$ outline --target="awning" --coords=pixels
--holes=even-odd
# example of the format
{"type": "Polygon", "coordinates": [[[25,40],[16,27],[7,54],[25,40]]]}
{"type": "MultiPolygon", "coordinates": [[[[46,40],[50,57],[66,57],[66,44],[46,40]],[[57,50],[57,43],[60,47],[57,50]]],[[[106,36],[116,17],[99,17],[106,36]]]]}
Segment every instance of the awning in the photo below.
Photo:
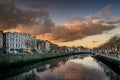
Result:
{"type": "Polygon", "coordinates": [[[30,52],[31,52],[31,49],[29,48],[25,48],[25,50],[23,51],[30,52]]]}

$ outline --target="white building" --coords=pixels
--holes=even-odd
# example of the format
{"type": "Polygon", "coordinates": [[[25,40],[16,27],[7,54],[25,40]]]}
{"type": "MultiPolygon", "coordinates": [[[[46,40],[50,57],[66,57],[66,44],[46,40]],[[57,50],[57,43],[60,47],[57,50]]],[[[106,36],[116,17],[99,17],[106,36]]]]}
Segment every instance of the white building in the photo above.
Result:
{"type": "Polygon", "coordinates": [[[46,52],[49,52],[50,50],[50,43],[47,41],[45,41],[46,45],[45,44],[46,50],[46,52]]]}
{"type": "Polygon", "coordinates": [[[4,45],[5,51],[7,53],[24,53],[26,51],[27,53],[28,49],[30,52],[32,49],[36,49],[36,38],[35,37],[30,35],[30,34],[25,33],[21,33],[13,32],[15,33],[8,32],[6,33],[4,33],[4,43],[5,47],[4,45]]]}
{"type": "Polygon", "coordinates": [[[50,47],[50,42],[45,40],[38,40],[37,43],[37,48],[40,54],[41,53],[46,53],[50,51],[51,50],[50,47]]]}

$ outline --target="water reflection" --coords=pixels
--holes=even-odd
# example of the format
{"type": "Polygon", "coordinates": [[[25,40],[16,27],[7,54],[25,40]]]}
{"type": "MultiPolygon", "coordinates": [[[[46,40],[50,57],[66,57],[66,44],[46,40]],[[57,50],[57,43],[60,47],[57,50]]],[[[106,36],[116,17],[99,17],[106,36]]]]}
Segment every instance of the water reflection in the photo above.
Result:
{"type": "Polygon", "coordinates": [[[120,76],[108,67],[106,65],[99,61],[97,61],[99,64],[103,69],[107,76],[112,80],[120,80],[120,76]]]}
{"type": "MultiPolygon", "coordinates": [[[[65,64],[51,70],[52,69],[48,70],[47,70],[43,72],[36,72],[35,75],[37,76],[37,80],[109,80],[109,79],[105,74],[104,72],[100,71],[100,69],[91,68],[85,65],[81,64],[75,63],[76,59],[72,60],[70,60],[65,63],[65,64]]],[[[77,60],[78,62],[78,59],[77,60]]]]}
{"type": "Polygon", "coordinates": [[[87,55],[77,55],[73,56],[64,58],[56,59],[57,60],[52,60],[52,62],[40,66],[27,72],[25,72],[16,76],[12,77],[6,80],[120,80],[119,76],[116,74],[111,70],[109,68],[109,71],[106,65],[105,67],[102,63],[98,62],[89,56],[87,55]],[[107,75],[110,73],[112,75],[107,75]],[[118,77],[116,78],[112,79],[114,78],[112,77],[118,77]]]}

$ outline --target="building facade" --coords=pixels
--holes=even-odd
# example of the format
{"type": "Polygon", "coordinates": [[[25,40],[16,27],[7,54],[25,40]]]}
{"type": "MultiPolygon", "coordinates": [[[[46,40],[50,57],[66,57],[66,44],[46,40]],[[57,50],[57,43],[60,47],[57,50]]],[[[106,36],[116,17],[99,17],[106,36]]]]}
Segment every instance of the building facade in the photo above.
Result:
{"type": "Polygon", "coordinates": [[[50,52],[50,42],[46,40],[37,40],[37,48],[39,53],[45,53],[50,52]]]}
{"type": "Polygon", "coordinates": [[[0,31],[0,54],[4,53],[3,52],[3,31],[0,31]]]}
{"type": "Polygon", "coordinates": [[[50,50],[50,42],[49,41],[45,41],[46,46],[45,44],[46,50],[46,52],[49,52],[50,50]]]}
{"type": "Polygon", "coordinates": [[[15,33],[7,32],[8,33],[4,33],[3,37],[4,35],[4,43],[3,41],[4,45],[4,52],[7,53],[25,53],[30,52],[34,49],[36,49],[36,45],[37,47],[36,42],[36,38],[35,37],[30,35],[30,34],[25,33],[21,33],[13,32],[15,33]]]}

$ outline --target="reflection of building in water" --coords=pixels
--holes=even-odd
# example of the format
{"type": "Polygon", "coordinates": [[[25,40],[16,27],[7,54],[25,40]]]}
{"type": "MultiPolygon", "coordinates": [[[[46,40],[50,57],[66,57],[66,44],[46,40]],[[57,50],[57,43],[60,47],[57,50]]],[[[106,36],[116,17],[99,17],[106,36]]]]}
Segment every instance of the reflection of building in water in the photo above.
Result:
{"type": "MultiPolygon", "coordinates": [[[[76,57],[79,61],[79,57],[80,59],[79,63],[81,61],[85,62],[85,59],[87,58],[82,59],[80,58],[82,56],[78,55],[77,56],[69,57],[54,59],[53,59],[49,61],[49,60],[47,61],[42,63],[40,67],[40,65],[38,66],[36,67],[38,68],[34,67],[35,68],[37,69],[33,69],[31,71],[22,73],[23,74],[19,74],[19,75],[9,79],[7,80],[99,80],[97,79],[104,80],[108,80],[108,78],[103,71],[100,71],[96,69],[92,68],[85,67],[84,65],[72,62],[70,61],[76,59],[76,57]]],[[[111,78],[111,80],[120,80],[120,78],[116,76],[118,75],[116,74],[115,74],[109,69],[107,68],[109,67],[104,66],[102,63],[98,62],[103,69],[104,67],[104,71],[108,74],[109,74],[109,78],[111,78]]],[[[33,65],[34,65],[33,63],[30,67],[33,65]]],[[[89,63],[89,60],[88,61],[89,63]]]]}
{"type": "Polygon", "coordinates": [[[65,64],[68,60],[68,58],[65,58],[60,61],[58,63],[59,67],[61,65],[65,65],[65,64]]]}
{"type": "Polygon", "coordinates": [[[103,67],[103,69],[106,74],[110,79],[111,80],[120,80],[120,76],[108,67],[104,64],[102,62],[98,61],[99,65],[103,67]]]}
{"type": "Polygon", "coordinates": [[[68,60],[72,59],[76,59],[76,58],[80,59],[84,59],[84,57],[91,56],[87,54],[83,54],[81,55],[76,55],[68,57],[68,60]]]}
{"type": "MultiPolygon", "coordinates": [[[[40,76],[39,75],[39,79],[34,79],[38,77],[37,74],[41,73],[49,69],[51,71],[52,71],[56,68],[60,66],[60,62],[61,64],[65,64],[68,59],[69,58],[58,58],[60,59],[55,59],[54,61],[54,58],[51,62],[50,60],[50,63],[45,63],[47,64],[42,63],[44,64],[40,66],[35,69],[32,69],[31,71],[20,74],[16,76],[12,77],[6,80],[40,80],[40,76]]],[[[31,66],[30,65],[30,67],[31,67],[31,66]]]]}
{"type": "Polygon", "coordinates": [[[14,77],[12,77],[6,80],[34,80],[33,77],[34,75],[35,77],[34,70],[31,70],[31,71],[23,73],[14,77]]]}

